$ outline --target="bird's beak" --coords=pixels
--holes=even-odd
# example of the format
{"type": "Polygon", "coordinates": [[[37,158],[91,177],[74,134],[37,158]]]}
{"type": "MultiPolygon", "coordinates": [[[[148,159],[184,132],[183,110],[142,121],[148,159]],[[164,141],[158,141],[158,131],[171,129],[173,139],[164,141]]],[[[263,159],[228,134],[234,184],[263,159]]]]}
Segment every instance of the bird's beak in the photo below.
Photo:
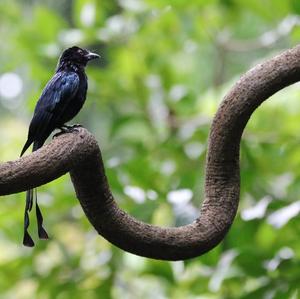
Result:
{"type": "Polygon", "coordinates": [[[92,52],[89,52],[86,56],[86,57],[88,60],[92,60],[95,59],[100,58],[100,55],[97,54],[92,52]]]}

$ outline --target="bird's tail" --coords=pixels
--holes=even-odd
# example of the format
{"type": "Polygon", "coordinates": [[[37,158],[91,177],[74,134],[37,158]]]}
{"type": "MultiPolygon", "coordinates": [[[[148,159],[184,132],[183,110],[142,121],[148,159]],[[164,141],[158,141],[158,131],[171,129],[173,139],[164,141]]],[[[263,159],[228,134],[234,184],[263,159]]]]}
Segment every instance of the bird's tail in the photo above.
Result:
{"type": "MultiPolygon", "coordinates": [[[[23,245],[30,247],[34,247],[34,242],[29,233],[28,234],[28,229],[30,222],[29,217],[29,213],[32,209],[33,203],[34,198],[35,198],[36,206],[36,213],[38,229],[38,235],[40,239],[49,239],[48,235],[46,231],[43,227],[43,217],[40,209],[38,205],[37,196],[37,189],[35,188],[33,189],[29,189],[26,193],[26,202],[24,216],[24,230],[23,245]]],[[[33,151],[35,151],[43,145],[37,142],[33,142],[33,151]]],[[[21,156],[26,150],[32,142],[31,141],[27,147],[27,145],[28,141],[27,141],[22,151],[21,156]]]]}
{"type": "Polygon", "coordinates": [[[32,143],[33,141],[29,138],[28,138],[21,152],[20,157],[22,157],[25,152],[29,147],[32,143]]]}
{"type": "Polygon", "coordinates": [[[33,194],[36,189],[31,189],[26,191],[26,201],[24,215],[24,226],[23,245],[30,247],[32,247],[34,246],[34,242],[29,233],[28,232],[28,228],[30,223],[29,216],[29,212],[31,211],[33,203],[33,194]]]}

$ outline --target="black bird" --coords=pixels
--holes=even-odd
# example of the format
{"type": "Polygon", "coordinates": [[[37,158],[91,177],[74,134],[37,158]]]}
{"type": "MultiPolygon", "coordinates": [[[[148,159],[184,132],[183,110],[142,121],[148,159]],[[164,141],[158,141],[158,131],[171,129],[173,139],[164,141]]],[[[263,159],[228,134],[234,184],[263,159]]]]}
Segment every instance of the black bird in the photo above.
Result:
{"type": "MultiPolygon", "coordinates": [[[[28,137],[20,156],[22,156],[32,143],[34,152],[41,147],[52,132],[57,128],[63,131],[73,130],[71,126],[64,125],[69,121],[80,111],[86,99],[86,95],[88,84],[84,68],[90,60],[99,58],[99,55],[78,47],[74,46],[65,50],[60,57],[55,74],[45,87],[35,107],[34,114],[29,127],[28,137]]],[[[28,213],[32,208],[34,194],[36,201],[36,214],[38,226],[38,234],[40,239],[48,239],[48,235],[43,226],[43,218],[37,202],[36,189],[27,190],[26,198],[26,202],[24,218],[24,231],[23,244],[30,247],[34,246],[34,242],[28,232],[29,222],[29,217],[28,213]]]]}

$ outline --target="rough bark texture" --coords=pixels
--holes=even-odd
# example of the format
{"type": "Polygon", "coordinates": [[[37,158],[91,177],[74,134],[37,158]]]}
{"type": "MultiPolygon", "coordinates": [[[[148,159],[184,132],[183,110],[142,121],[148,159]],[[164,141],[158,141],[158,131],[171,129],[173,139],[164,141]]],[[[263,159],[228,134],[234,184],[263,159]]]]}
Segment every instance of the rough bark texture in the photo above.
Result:
{"type": "Polygon", "coordinates": [[[69,171],[76,191],[77,196],[86,215],[99,234],[117,246],[125,250],[138,255],[157,259],[172,260],[180,260],[198,256],[208,251],[214,247],[222,240],[232,224],[237,210],[239,198],[239,149],[240,139],[244,128],[253,111],[266,99],[279,90],[295,82],[300,80],[300,45],[264,63],[258,65],[243,76],[225,97],[213,121],[209,141],[209,148],[207,157],[205,191],[205,199],[201,208],[199,218],[189,225],[175,228],[163,228],[151,225],[138,221],[120,209],[113,198],[106,178],[99,147],[94,137],[86,129],[81,129],[77,132],[61,135],[50,143],[34,153],[16,160],[0,164],[0,195],[10,194],[23,191],[50,182],[69,171]]]}

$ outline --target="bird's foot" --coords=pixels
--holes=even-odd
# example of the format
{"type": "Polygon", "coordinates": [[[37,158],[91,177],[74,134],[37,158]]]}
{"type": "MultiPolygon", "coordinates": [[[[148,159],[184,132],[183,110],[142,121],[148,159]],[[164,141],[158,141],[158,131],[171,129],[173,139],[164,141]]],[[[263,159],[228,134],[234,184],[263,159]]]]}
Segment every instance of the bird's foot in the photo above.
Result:
{"type": "Polygon", "coordinates": [[[57,133],[53,135],[53,139],[63,134],[68,133],[79,132],[78,128],[80,128],[83,126],[79,124],[75,124],[73,125],[64,125],[60,127],[59,126],[60,132],[57,133]]]}
{"type": "Polygon", "coordinates": [[[54,134],[52,138],[52,139],[56,139],[55,138],[66,133],[66,131],[61,129],[60,127],[60,131],[54,134]]]}
{"type": "Polygon", "coordinates": [[[61,127],[67,130],[71,130],[71,131],[75,129],[75,130],[77,131],[79,130],[76,130],[78,128],[80,128],[83,126],[80,124],[75,124],[73,125],[64,125],[61,127]]]}
{"type": "Polygon", "coordinates": [[[84,127],[80,124],[73,124],[75,125],[71,125],[70,127],[75,128],[80,128],[84,127]]]}

